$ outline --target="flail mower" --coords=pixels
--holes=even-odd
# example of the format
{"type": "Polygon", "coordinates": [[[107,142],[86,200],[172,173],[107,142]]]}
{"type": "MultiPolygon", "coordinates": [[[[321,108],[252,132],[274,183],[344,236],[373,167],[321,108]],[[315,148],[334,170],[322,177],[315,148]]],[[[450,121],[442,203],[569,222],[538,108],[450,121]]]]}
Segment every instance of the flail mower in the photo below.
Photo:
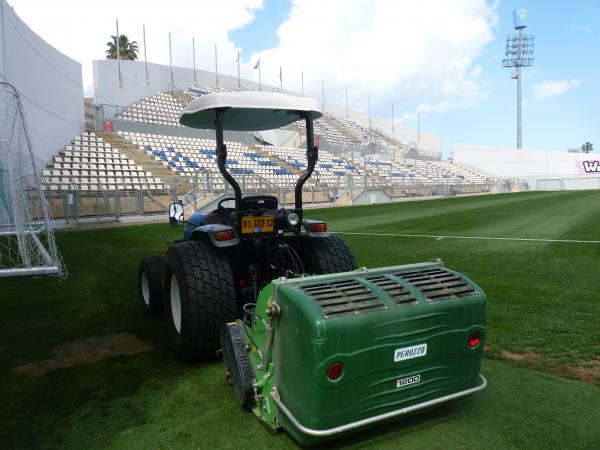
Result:
{"type": "Polygon", "coordinates": [[[170,247],[165,257],[152,256],[140,261],[138,281],[140,303],[148,315],[166,314],[170,344],[177,358],[186,362],[213,359],[221,353],[226,376],[242,408],[253,412],[272,433],[283,427],[302,444],[311,445],[479,391],[487,385],[480,371],[485,333],[485,294],[473,281],[437,262],[378,268],[358,268],[350,248],[321,221],[304,218],[302,188],[314,171],[319,152],[314,143],[313,121],[322,115],[315,100],[273,93],[237,92],[207,94],[192,101],[180,116],[182,126],[216,130],[216,163],[221,174],[233,189],[234,197],[222,199],[210,214],[195,213],[184,220],[182,204],[174,203],[168,207],[171,225],[185,225],[184,238],[170,247]],[[252,131],[280,128],[301,119],[306,125],[307,166],[295,185],[294,208],[281,208],[276,197],[268,195],[243,196],[240,186],[228,170],[224,130],[252,131]]]}

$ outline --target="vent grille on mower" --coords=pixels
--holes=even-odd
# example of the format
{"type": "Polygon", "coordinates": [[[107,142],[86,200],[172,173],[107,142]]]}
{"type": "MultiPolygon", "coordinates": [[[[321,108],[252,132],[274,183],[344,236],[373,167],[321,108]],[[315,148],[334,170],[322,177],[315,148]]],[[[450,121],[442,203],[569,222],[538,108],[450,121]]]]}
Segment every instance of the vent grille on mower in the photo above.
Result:
{"type": "Polygon", "coordinates": [[[388,276],[375,276],[366,278],[367,281],[377,286],[381,289],[400,307],[409,306],[418,304],[418,301],[412,293],[407,290],[395,280],[387,277],[388,276]]]}
{"type": "Polygon", "coordinates": [[[415,287],[430,301],[441,301],[470,296],[479,294],[465,281],[453,273],[443,268],[436,267],[436,268],[395,273],[394,275],[406,281],[415,287]]]}
{"type": "Polygon", "coordinates": [[[304,286],[300,289],[311,298],[320,307],[326,319],[361,314],[374,311],[386,309],[385,305],[381,299],[367,287],[355,280],[343,280],[345,281],[331,282],[304,286]]]}

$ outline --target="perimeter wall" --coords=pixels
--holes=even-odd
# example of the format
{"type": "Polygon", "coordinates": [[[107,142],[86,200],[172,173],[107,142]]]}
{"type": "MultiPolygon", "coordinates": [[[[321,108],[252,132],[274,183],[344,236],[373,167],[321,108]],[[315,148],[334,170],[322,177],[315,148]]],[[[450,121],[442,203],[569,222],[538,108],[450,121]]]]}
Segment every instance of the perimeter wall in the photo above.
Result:
{"type": "MultiPolygon", "coordinates": [[[[8,82],[18,90],[23,106],[26,120],[35,155],[39,159],[38,170],[50,160],[54,154],[84,129],[83,89],[81,64],[71,59],[48,44],[24,23],[16,14],[12,7],[4,0],[0,0],[0,80],[8,82]]],[[[0,120],[8,119],[0,110],[0,120]]]]}
{"type": "Polygon", "coordinates": [[[522,149],[504,149],[467,144],[454,144],[454,162],[460,165],[477,169],[488,175],[511,178],[522,178],[528,182],[530,189],[546,190],[551,189],[600,189],[600,155],[596,153],[589,154],[522,149]]]}

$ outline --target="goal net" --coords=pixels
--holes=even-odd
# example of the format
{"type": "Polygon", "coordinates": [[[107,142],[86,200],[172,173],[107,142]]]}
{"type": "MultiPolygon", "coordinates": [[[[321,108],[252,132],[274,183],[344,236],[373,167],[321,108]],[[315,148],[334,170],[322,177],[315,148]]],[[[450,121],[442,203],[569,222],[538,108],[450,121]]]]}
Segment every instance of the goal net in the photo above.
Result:
{"type": "Polygon", "coordinates": [[[62,262],[55,243],[49,212],[42,187],[29,137],[21,103],[18,93],[10,83],[0,82],[0,277],[44,275],[64,275],[62,262]]]}

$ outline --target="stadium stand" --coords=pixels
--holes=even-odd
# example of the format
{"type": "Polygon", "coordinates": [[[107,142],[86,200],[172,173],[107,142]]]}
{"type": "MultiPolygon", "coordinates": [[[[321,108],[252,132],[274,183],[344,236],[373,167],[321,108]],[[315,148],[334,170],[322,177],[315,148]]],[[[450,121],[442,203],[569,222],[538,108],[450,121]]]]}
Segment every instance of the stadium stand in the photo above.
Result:
{"type": "MultiPolygon", "coordinates": [[[[390,184],[424,183],[459,184],[486,184],[489,179],[471,170],[463,169],[446,162],[426,161],[408,159],[402,162],[368,159],[363,162],[352,163],[325,150],[321,150],[313,181],[323,187],[349,187],[348,175],[352,175],[356,183],[367,178],[379,178],[390,184]]],[[[224,189],[225,185],[214,163],[216,142],[211,139],[195,138],[128,132],[117,132],[120,136],[158,164],[170,169],[172,176],[186,177],[192,179],[200,173],[209,175],[213,189],[224,189]]],[[[281,147],[266,145],[248,146],[238,142],[227,142],[229,154],[227,166],[234,174],[242,176],[248,183],[256,184],[263,180],[270,184],[283,188],[292,188],[300,173],[306,168],[305,157],[305,150],[299,148],[281,147]]]]}
{"type": "MultiPolygon", "coordinates": [[[[117,118],[148,125],[148,131],[141,132],[138,124],[131,131],[126,128],[115,132],[83,132],[54,157],[43,171],[44,189],[58,201],[58,210],[65,204],[64,196],[76,192],[80,204],[78,214],[86,208],[92,210],[85,201],[86,196],[98,202],[98,195],[104,195],[106,204],[110,203],[108,196],[120,197],[119,191],[141,196],[131,211],[157,211],[172,198],[184,199],[184,203],[197,205],[198,198],[209,202],[230,191],[215,164],[215,140],[201,135],[193,138],[186,132],[180,132],[179,118],[184,106],[198,96],[214,92],[226,92],[232,90],[216,87],[189,88],[161,93],[134,103],[117,114],[117,118]],[[169,126],[179,128],[173,135],[166,134],[169,126]]],[[[406,157],[406,146],[381,132],[368,129],[353,121],[340,116],[326,114],[315,122],[315,134],[332,147],[321,146],[315,172],[306,185],[307,203],[336,202],[341,205],[350,204],[364,190],[379,189],[390,198],[489,191],[492,180],[474,171],[446,162],[406,157]],[[404,155],[401,159],[366,156],[372,149],[366,142],[385,148],[404,149],[387,155],[404,155]]],[[[271,193],[284,202],[293,202],[293,188],[306,165],[304,143],[305,123],[298,120],[291,129],[300,132],[300,140],[294,141],[299,147],[269,145],[252,137],[239,136],[226,142],[228,149],[227,167],[239,181],[244,193],[271,193]]]]}
{"type": "MultiPolygon", "coordinates": [[[[225,185],[215,164],[215,141],[210,139],[194,138],[127,132],[117,132],[126,140],[137,146],[139,150],[171,170],[175,174],[185,177],[193,178],[199,173],[209,174],[214,189],[224,189],[225,185]]],[[[295,148],[260,145],[251,147],[237,142],[226,142],[228,149],[227,167],[235,175],[239,175],[250,183],[264,181],[282,188],[293,188],[300,173],[306,168],[305,157],[305,150],[295,148]]],[[[365,176],[364,172],[346,161],[326,151],[321,151],[314,178],[308,182],[313,182],[326,186],[337,186],[340,178],[350,173],[360,176],[365,176]]]]}
{"type": "MultiPolygon", "coordinates": [[[[175,189],[178,194],[194,189],[200,179],[214,190],[224,190],[226,186],[214,162],[215,141],[211,139],[120,131],[116,133],[85,133],[74,140],[43,172],[48,190],[67,190],[75,188],[84,191],[98,189],[141,189],[154,190],[175,189]]],[[[403,185],[410,183],[485,184],[490,180],[482,175],[447,162],[410,159],[385,161],[369,158],[351,162],[322,148],[312,183],[325,188],[348,188],[350,183],[368,185],[376,181],[380,184],[403,185]]],[[[261,183],[286,189],[293,187],[299,174],[305,167],[305,152],[302,148],[280,147],[268,145],[249,146],[238,142],[228,142],[229,156],[227,166],[236,175],[241,175],[245,182],[257,189],[261,183]]],[[[179,126],[178,119],[184,105],[196,97],[214,92],[227,92],[231,89],[210,87],[190,88],[184,90],[158,94],[134,103],[117,115],[122,119],[144,123],[179,126]]],[[[340,116],[327,114],[315,122],[315,133],[331,144],[353,148],[363,146],[365,140],[377,140],[378,145],[399,145],[398,141],[379,133],[372,133],[360,124],[340,116]]],[[[305,124],[301,121],[294,124],[298,132],[305,133],[305,124]]]]}
{"type": "Polygon", "coordinates": [[[368,159],[365,165],[379,176],[395,184],[400,184],[408,181],[406,180],[426,183],[481,184],[489,182],[489,178],[468,169],[464,169],[447,162],[431,161],[425,161],[413,159],[407,159],[403,161],[381,161],[368,159]]]}
{"type": "Polygon", "coordinates": [[[169,93],[161,93],[140,101],[133,104],[117,115],[117,117],[127,120],[157,124],[161,124],[180,127],[178,119],[183,109],[182,103],[169,93]]]}
{"type": "MultiPolygon", "coordinates": [[[[218,92],[233,92],[229,89],[216,87],[204,87],[198,88],[190,87],[180,91],[176,91],[168,93],[161,93],[130,105],[116,116],[125,120],[174,126],[181,126],[177,121],[185,105],[198,96],[218,92]]],[[[314,124],[316,135],[334,145],[353,147],[364,146],[369,140],[369,130],[350,120],[335,115],[325,114],[321,119],[317,119],[314,124]]],[[[398,141],[372,130],[371,139],[379,145],[399,145],[398,141]]],[[[305,124],[300,120],[287,128],[305,134],[305,124]]]]}
{"type": "Polygon", "coordinates": [[[136,163],[93,132],[84,132],[79,136],[75,137],[70,145],[65,146],[65,149],[55,156],[43,171],[43,189],[54,191],[59,190],[93,191],[114,190],[164,190],[169,188],[160,178],[154,176],[136,163]]]}

